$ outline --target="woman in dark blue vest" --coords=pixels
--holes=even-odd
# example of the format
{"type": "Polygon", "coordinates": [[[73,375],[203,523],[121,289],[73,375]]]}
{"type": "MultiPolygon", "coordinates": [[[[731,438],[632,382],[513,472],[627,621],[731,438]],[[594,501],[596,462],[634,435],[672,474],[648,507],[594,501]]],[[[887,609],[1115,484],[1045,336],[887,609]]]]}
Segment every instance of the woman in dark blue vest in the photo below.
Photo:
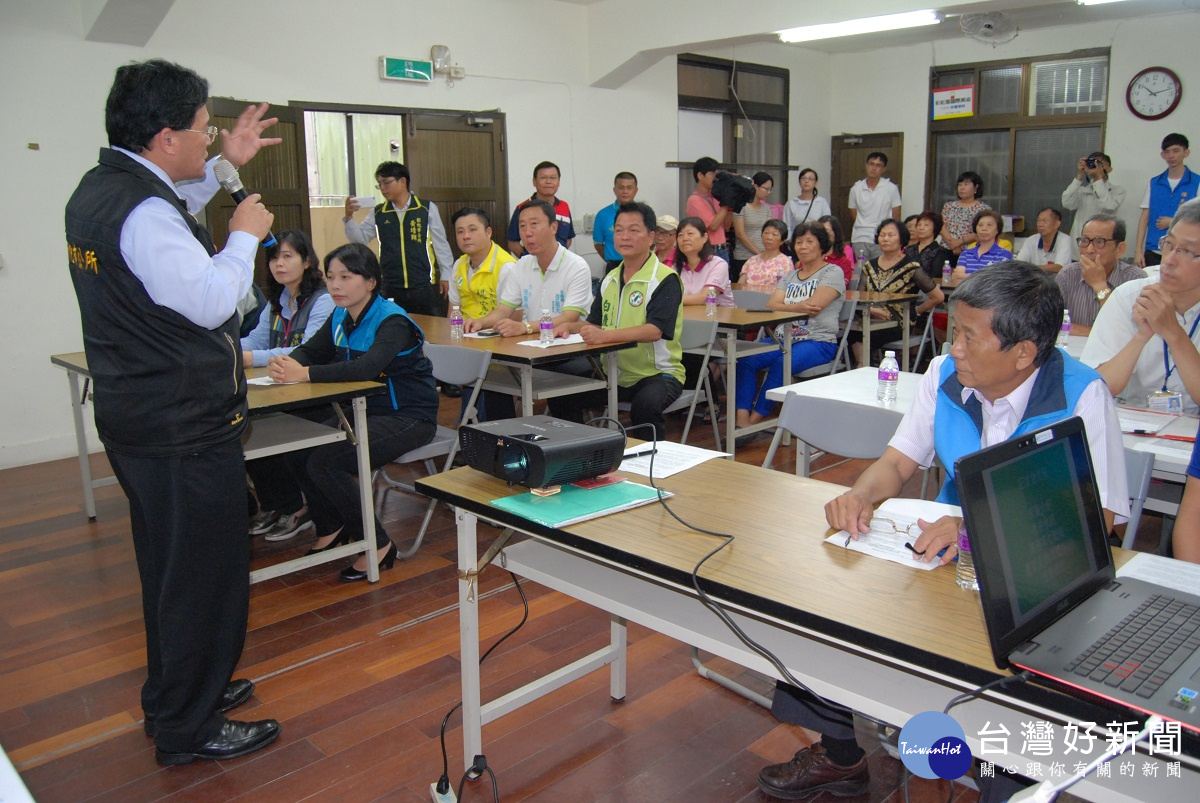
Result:
{"type": "MultiPolygon", "coordinates": [[[[266,303],[255,327],[241,342],[244,366],[265,367],[271,357],[286,355],[318,331],[336,307],[326,289],[319,259],[308,235],[300,230],[286,230],[278,233],[276,244],[266,249],[268,272],[266,303]]],[[[312,525],[299,485],[288,470],[283,456],[250,461],[247,465],[247,472],[253,480],[260,511],[250,519],[249,535],[265,535],[268,541],[288,540],[312,525]]],[[[324,410],[311,410],[316,419],[324,419],[324,410]]]]}
{"type": "MultiPolygon", "coordinates": [[[[430,363],[423,353],[424,335],[401,307],[379,295],[381,273],[375,254],[364,245],[351,243],[335,249],[325,259],[326,284],[337,308],[317,333],[289,355],[270,359],[271,378],[281,382],[379,381],[387,385],[387,392],[367,397],[370,466],[376,470],[401,455],[429,442],[435,434],[438,400],[430,363]]],[[[319,537],[314,552],[363,537],[355,447],[347,440],[297,453],[305,466],[300,480],[319,537]]],[[[380,568],[391,568],[396,550],[377,518],[375,538],[381,555],[380,568]]],[[[348,582],[367,578],[366,555],[342,571],[339,579],[348,582]]],[[[338,420],[332,415],[327,423],[336,426],[338,420]]]]}

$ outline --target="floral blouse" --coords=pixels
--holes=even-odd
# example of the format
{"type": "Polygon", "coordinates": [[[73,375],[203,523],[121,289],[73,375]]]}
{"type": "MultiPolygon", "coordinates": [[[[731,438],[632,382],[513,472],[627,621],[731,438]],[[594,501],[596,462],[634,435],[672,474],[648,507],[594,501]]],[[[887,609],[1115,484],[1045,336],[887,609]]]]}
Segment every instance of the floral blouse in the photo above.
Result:
{"type": "Polygon", "coordinates": [[[755,255],[749,258],[743,267],[740,277],[741,283],[753,285],[767,285],[774,287],[778,281],[794,268],[791,258],[781,253],[770,260],[764,261],[761,255],[755,255]]]}

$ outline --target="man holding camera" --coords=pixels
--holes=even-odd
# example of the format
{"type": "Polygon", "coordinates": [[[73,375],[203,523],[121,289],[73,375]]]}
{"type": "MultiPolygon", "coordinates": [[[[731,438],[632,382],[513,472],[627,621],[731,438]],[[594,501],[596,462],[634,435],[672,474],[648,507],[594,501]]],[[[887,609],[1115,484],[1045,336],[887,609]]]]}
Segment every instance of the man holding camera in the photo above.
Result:
{"type": "Polygon", "coordinates": [[[1075,240],[1081,235],[1084,224],[1097,214],[1115,214],[1126,198],[1126,190],[1110,182],[1109,175],[1112,170],[1111,159],[1102,152],[1096,151],[1078,160],[1077,175],[1062,194],[1063,208],[1076,211],[1070,231],[1071,240],[1075,240]]]}

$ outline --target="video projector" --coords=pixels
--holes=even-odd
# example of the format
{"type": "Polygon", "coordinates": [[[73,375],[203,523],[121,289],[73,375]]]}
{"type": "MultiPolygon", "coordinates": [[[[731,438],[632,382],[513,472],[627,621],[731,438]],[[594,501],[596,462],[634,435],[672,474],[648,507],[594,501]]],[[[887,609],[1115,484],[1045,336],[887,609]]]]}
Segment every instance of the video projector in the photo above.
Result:
{"type": "Polygon", "coordinates": [[[626,439],[622,432],[582,425],[543,415],[460,426],[460,453],[470,467],[514,484],[535,488],[569,483],[598,476],[615,470],[622,460],[626,439]]]}

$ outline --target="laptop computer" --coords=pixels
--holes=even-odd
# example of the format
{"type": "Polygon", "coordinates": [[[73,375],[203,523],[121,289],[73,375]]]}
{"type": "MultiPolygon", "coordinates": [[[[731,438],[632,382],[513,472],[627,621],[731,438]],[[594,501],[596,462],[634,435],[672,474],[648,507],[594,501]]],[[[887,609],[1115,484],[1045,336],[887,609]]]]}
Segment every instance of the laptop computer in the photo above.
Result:
{"type": "Polygon", "coordinates": [[[1200,685],[1200,597],[1134,579],[1116,577],[1082,419],[1073,417],[963,457],[955,462],[956,480],[970,542],[992,651],[998,666],[1022,669],[1143,712],[1176,721],[1190,730],[1200,732],[1196,698],[1200,685]]]}

